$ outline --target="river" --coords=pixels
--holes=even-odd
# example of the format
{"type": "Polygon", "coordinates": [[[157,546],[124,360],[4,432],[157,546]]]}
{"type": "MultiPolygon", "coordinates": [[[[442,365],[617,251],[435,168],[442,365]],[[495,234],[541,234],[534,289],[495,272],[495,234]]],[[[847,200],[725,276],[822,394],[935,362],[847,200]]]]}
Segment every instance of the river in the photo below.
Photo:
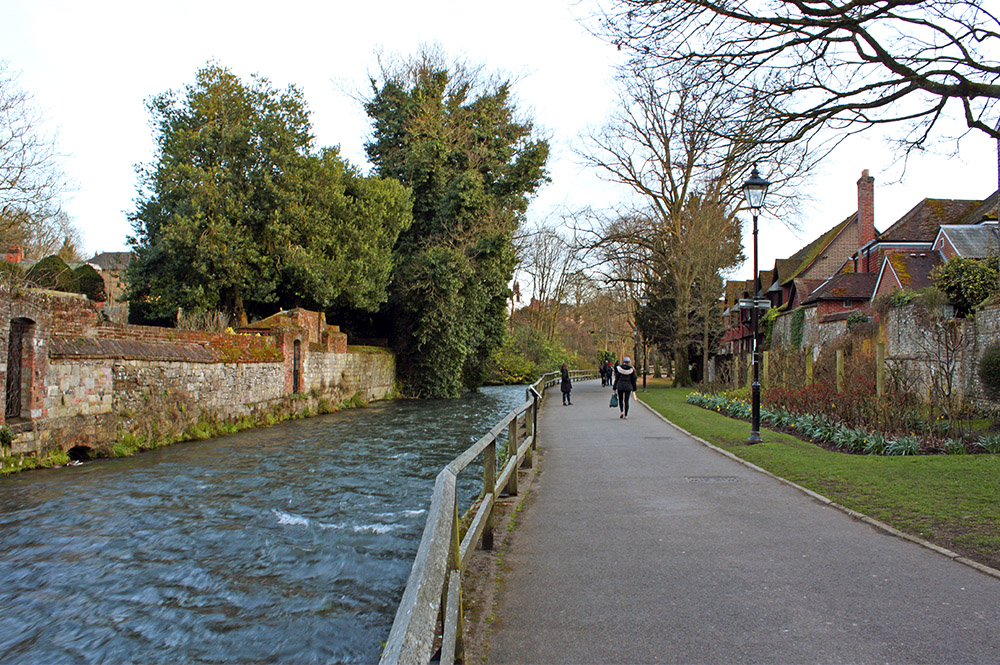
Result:
{"type": "MultiPolygon", "coordinates": [[[[0,663],[12,664],[307,663],[376,662],[389,630],[422,532],[435,476],[447,462],[482,436],[524,398],[524,387],[491,387],[456,400],[388,402],[206,441],[180,444],[125,459],[93,461],[79,467],[29,472],[0,480],[0,663]]],[[[464,506],[477,490],[477,470],[471,466],[460,480],[464,506]]]]}

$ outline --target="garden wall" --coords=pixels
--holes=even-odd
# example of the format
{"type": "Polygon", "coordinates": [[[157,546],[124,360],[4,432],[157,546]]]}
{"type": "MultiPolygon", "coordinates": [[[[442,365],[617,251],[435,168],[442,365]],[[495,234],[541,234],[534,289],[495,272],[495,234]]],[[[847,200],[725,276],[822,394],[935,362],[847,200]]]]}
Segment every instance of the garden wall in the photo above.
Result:
{"type": "Polygon", "coordinates": [[[95,305],[82,297],[62,293],[23,290],[0,295],[0,312],[4,317],[0,340],[8,350],[0,373],[7,397],[2,420],[16,435],[9,452],[17,454],[38,454],[50,449],[68,450],[80,446],[108,451],[121,439],[160,441],[178,439],[202,426],[245,420],[271,422],[290,415],[328,410],[341,401],[381,399],[392,394],[395,376],[394,356],[385,349],[347,346],[346,335],[326,324],[324,314],[302,310],[280,313],[245,330],[213,333],[107,323],[95,305]]]}
{"type": "MultiPolygon", "coordinates": [[[[1000,342],[1000,303],[979,308],[973,318],[962,320],[946,320],[947,325],[940,330],[930,330],[918,322],[915,306],[909,305],[892,309],[881,319],[879,335],[885,346],[886,364],[894,371],[905,371],[914,389],[927,397],[935,373],[940,383],[942,372],[951,373],[954,378],[953,393],[986,407],[978,376],[979,363],[987,348],[1000,342]]],[[[847,331],[846,322],[839,320],[818,325],[807,309],[803,325],[803,349],[812,349],[815,359],[823,348],[835,344],[847,331]]],[[[779,356],[789,347],[792,315],[788,313],[777,318],[774,323],[770,356],[779,356]]]]}

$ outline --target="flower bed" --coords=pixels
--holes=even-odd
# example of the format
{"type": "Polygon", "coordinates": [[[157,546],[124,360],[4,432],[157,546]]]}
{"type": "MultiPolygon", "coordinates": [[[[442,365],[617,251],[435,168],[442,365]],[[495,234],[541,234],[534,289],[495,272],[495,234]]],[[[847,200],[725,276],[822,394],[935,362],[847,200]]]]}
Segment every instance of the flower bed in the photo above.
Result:
{"type": "MultiPolygon", "coordinates": [[[[775,429],[783,430],[828,447],[853,453],[887,455],[909,455],[933,453],[959,454],[975,452],[1000,453],[1000,433],[987,434],[966,440],[954,437],[941,437],[924,433],[913,432],[896,435],[889,435],[867,428],[854,428],[827,414],[800,413],[780,406],[761,405],[760,410],[761,423],[775,429]]],[[[740,395],[716,394],[695,392],[688,395],[687,402],[735,418],[750,420],[752,413],[750,400],[740,395]]]]}

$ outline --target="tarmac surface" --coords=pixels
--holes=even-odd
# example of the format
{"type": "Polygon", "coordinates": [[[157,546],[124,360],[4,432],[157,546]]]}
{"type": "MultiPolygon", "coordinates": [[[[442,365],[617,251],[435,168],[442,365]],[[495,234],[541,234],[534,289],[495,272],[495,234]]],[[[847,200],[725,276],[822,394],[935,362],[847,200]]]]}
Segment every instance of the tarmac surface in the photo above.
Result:
{"type": "Polygon", "coordinates": [[[574,384],[573,406],[561,406],[558,392],[549,393],[539,418],[539,442],[545,458],[503,559],[504,571],[487,663],[1000,663],[1000,580],[908,541],[887,534],[762,473],[746,467],[686,435],[634,400],[627,421],[608,406],[610,391],[595,380],[574,384]]]}

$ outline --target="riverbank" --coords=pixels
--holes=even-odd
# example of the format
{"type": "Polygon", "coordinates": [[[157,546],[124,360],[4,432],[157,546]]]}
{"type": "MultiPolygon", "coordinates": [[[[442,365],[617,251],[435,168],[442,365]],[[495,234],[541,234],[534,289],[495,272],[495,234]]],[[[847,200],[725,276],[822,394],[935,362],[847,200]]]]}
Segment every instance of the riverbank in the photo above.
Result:
{"type": "MultiPolygon", "coordinates": [[[[137,434],[120,430],[121,436],[115,440],[85,449],[52,449],[41,455],[9,454],[9,443],[3,449],[6,454],[0,455],[0,476],[36,469],[60,468],[87,460],[125,457],[179,443],[204,440],[318,415],[336,413],[342,410],[367,406],[370,402],[357,393],[348,399],[334,403],[317,392],[291,395],[269,409],[264,409],[237,418],[217,420],[204,415],[179,433],[160,436],[161,424],[155,420],[137,424],[137,434]]],[[[391,400],[397,396],[394,392],[382,399],[391,400]]],[[[4,437],[0,431],[0,441],[4,437]]]]}

